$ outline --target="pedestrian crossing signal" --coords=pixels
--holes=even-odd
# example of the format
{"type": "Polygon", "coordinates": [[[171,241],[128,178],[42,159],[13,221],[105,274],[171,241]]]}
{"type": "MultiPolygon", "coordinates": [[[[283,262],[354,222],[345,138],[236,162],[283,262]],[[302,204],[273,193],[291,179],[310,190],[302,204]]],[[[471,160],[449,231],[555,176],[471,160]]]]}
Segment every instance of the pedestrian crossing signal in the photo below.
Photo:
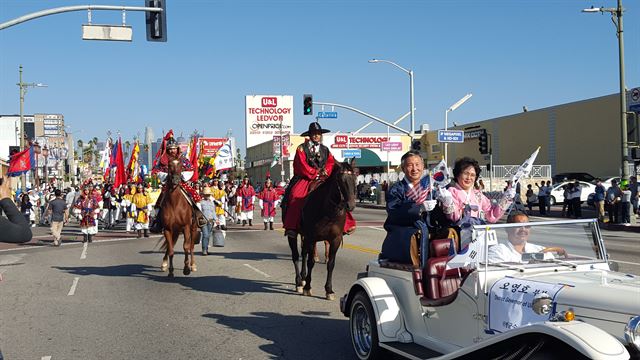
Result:
{"type": "Polygon", "coordinates": [[[305,94],[303,97],[303,114],[306,115],[311,115],[313,114],[313,110],[312,108],[313,104],[312,95],[310,94],[305,94]]]}

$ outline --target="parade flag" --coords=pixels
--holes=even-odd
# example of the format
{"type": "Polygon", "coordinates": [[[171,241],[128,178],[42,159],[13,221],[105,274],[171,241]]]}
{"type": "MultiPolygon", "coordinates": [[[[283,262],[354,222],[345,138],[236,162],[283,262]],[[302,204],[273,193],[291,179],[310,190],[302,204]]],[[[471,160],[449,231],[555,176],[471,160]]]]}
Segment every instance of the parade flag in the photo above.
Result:
{"type": "Polygon", "coordinates": [[[272,162],[270,166],[272,168],[278,164],[279,160],[279,156],[278,154],[274,154],[274,156],[272,162]]]}
{"type": "Polygon", "coordinates": [[[199,176],[198,165],[198,150],[197,148],[198,140],[197,136],[194,136],[190,145],[189,161],[190,161],[194,170],[193,169],[193,174],[191,180],[192,181],[197,181],[199,176]]]}
{"type": "Polygon", "coordinates": [[[216,171],[233,168],[234,159],[233,158],[233,153],[231,145],[231,141],[229,138],[224,144],[218,151],[215,158],[214,163],[216,171]]]}
{"type": "Polygon", "coordinates": [[[434,168],[432,172],[433,183],[439,187],[446,187],[450,182],[450,176],[448,168],[446,163],[443,158],[434,168]]]}
{"type": "Polygon", "coordinates": [[[34,153],[33,147],[30,147],[22,151],[11,156],[10,161],[10,165],[7,174],[10,177],[16,177],[31,170],[35,166],[35,162],[34,153]]]}
{"type": "Polygon", "coordinates": [[[540,145],[531,155],[518,169],[511,179],[513,187],[522,177],[525,177],[529,175],[531,171],[536,158],[540,149],[540,145]]]}
{"type": "Polygon", "coordinates": [[[114,167],[116,167],[116,170],[114,178],[114,182],[113,184],[115,188],[119,187],[121,185],[126,184],[127,180],[125,170],[122,147],[122,142],[120,138],[115,146],[116,150],[116,154],[115,158],[114,167]]]}
{"type": "Polygon", "coordinates": [[[140,149],[138,141],[136,141],[134,145],[130,159],[127,167],[127,171],[129,175],[129,180],[136,182],[138,181],[138,158],[140,149]]]}
{"type": "Polygon", "coordinates": [[[424,176],[417,185],[408,190],[406,194],[408,198],[412,199],[417,204],[421,204],[426,200],[428,195],[431,190],[431,185],[428,176],[424,176]]]}

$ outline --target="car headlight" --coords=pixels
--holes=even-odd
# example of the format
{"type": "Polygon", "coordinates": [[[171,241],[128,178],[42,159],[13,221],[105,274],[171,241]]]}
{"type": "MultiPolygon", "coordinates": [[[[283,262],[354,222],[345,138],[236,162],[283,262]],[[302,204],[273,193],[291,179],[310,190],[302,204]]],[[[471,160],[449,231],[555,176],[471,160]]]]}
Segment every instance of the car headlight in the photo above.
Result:
{"type": "Polygon", "coordinates": [[[625,339],[629,345],[633,345],[637,350],[640,350],[640,316],[635,316],[629,321],[625,327],[625,339]]]}

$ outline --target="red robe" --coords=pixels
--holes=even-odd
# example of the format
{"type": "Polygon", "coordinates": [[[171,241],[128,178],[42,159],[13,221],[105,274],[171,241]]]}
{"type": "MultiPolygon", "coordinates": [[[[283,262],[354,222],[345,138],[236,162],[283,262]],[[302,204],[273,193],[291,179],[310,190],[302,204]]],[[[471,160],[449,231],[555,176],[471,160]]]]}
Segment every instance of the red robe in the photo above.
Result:
{"type": "Polygon", "coordinates": [[[275,203],[280,197],[277,191],[272,187],[268,188],[264,188],[257,197],[262,200],[263,204],[262,212],[261,213],[262,217],[276,217],[276,208],[275,203]]]}
{"type": "Polygon", "coordinates": [[[236,192],[236,196],[241,198],[241,211],[245,212],[254,210],[253,198],[256,194],[254,189],[252,185],[247,184],[247,186],[242,185],[236,192]]]}

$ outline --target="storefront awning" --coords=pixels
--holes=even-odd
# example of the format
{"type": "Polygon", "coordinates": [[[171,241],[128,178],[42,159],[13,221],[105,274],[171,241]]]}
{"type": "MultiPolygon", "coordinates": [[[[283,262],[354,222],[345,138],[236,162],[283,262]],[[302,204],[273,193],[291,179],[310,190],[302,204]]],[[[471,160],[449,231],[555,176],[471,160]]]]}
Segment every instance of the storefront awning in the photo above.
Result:
{"type": "Polygon", "coordinates": [[[370,150],[362,147],[361,152],[361,158],[356,159],[356,167],[379,167],[386,166],[386,162],[382,161],[377,154],[370,150]]]}

